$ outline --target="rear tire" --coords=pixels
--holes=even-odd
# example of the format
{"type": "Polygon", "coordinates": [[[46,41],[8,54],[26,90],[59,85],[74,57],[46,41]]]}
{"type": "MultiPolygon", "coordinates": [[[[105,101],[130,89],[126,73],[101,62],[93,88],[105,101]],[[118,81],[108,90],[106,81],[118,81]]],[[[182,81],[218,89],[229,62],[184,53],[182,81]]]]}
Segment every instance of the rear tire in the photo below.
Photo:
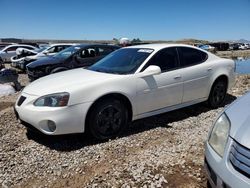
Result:
{"type": "Polygon", "coordinates": [[[113,99],[109,98],[111,99],[106,99],[96,103],[91,110],[89,116],[88,115],[87,125],[89,130],[93,137],[97,138],[99,140],[105,140],[109,139],[114,138],[120,134],[126,128],[128,121],[128,111],[125,105],[120,101],[116,99],[113,99]]]}
{"type": "Polygon", "coordinates": [[[210,94],[208,100],[208,105],[213,108],[217,108],[219,107],[224,103],[227,91],[227,82],[225,80],[221,79],[219,80],[218,80],[214,83],[210,92],[210,94]]]}

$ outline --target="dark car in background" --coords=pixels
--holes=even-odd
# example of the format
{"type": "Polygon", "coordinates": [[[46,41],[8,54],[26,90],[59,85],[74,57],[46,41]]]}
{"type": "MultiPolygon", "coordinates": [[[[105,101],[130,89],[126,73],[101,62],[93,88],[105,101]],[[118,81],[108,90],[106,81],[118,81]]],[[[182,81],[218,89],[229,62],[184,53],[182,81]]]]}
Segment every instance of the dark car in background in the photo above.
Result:
{"type": "Polygon", "coordinates": [[[120,48],[121,47],[113,45],[97,44],[82,44],[78,45],[72,46],[64,50],[53,56],[40,59],[33,62],[27,65],[27,70],[28,76],[30,80],[34,80],[47,75],[75,68],[86,67],[87,67],[93,64],[112,52],[120,48]]]}
{"type": "Polygon", "coordinates": [[[20,49],[20,48],[16,50],[17,55],[12,57],[11,60],[11,66],[19,69],[23,71],[26,71],[26,68],[27,64],[44,57],[52,56],[65,49],[76,44],[64,43],[59,43],[57,44],[51,44],[40,48],[35,50],[20,49]]]}

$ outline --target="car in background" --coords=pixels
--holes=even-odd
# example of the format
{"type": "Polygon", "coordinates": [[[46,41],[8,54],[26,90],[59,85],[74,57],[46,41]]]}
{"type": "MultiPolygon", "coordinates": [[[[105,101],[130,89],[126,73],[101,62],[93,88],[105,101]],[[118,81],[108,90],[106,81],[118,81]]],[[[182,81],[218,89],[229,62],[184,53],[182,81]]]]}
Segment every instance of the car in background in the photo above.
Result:
{"type": "Polygon", "coordinates": [[[211,52],[215,50],[215,47],[214,47],[210,45],[199,45],[198,47],[204,50],[209,51],[211,52]]]}
{"type": "Polygon", "coordinates": [[[207,140],[205,143],[205,169],[207,173],[208,183],[208,187],[230,187],[249,188],[250,186],[250,128],[249,124],[250,120],[250,113],[249,109],[250,103],[250,92],[235,101],[222,112],[217,118],[210,132],[207,140]]]}
{"type": "Polygon", "coordinates": [[[38,48],[35,47],[30,45],[20,44],[14,44],[6,46],[1,49],[0,50],[0,61],[1,61],[5,63],[10,63],[11,61],[11,57],[16,55],[16,50],[19,48],[24,48],[30,50],[34,50],[38,48]]]}
{"type": "Polygon", "coordinates": [[[239,47],[240,50],[244,50],[249,49],[249,44],[240,44],[239,47]]]}
{"type": "Polygon", "coordinates": [[[110,53],[120,48],[120,47],[112,45],[96,44],[83,44],[79,45],[75,45],[68,48],[51,57],[43,58],[33,62],[27,65],[27,69],[28,77],[32,80],[54,73],[63,71],[75,68],[84,67],[90,66],[110,53]]]}
{"type": "Polygon", "coordinates": [[[240,44],[236,43],[233,43],[229,45],[229,50],[239,50],[239,48],[240,44]]]}
{"type": "Polygon", "coordinates": [[[11,58],[11,65],[24,71],[26,71],[26,65],[34,61],[44,57],[52,56],[61,51],[75,44],[63,43],[59,43],[61,44],[51,44],[47,46],[45,46],[39,49],[31,51],[32,50],[28,50],[18,49],[17,48],[17,55],[11,58]],[[20,53],[18,53],[19,52],[20,50],[20,53]]]}
{"type": "MultiPolygon", "coordinates": [[[[124,130],[130,121],[139,119],[170,111],[206,101],[211,107],[215,108],[223,104],[228,89],[234,84],[235,72],[235,64],[233,60],[221,58],[211,53],[192,46],[179,44],[149,44],[145,45],[132,46],[119,49],[108,55],[88,68],[80,68],[50,75],[39,79],[33,82],[24,88],[15,105],[15,109],[16,115],[24,125],[48,135],[58,135],[74,133],[80,133],[88,131],[98,139],[104,140],[115,137],[124,130]]],[[[78,59],[81,54],[85,55],[85,51],[89,53],[91,49],[99,48],[103,49],[104,46],[73,46],[55,56],[63,57],[64,56],[70,57],[70,54],[76,54],[75,58],[78,59]]],[[[82,58],[83,62],[89,60],[82,58]]]]}

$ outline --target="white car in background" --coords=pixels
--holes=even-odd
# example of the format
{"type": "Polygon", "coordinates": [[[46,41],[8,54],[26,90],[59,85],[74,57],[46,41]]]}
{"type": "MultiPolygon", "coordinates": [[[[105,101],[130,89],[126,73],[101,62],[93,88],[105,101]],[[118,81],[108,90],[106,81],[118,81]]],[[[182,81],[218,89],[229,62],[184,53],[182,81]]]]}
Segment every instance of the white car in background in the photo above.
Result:
{"type": "Polygon", "coordinates": [[[249,49],[249,44],[241,44],[239,47],[240,50],[244,50],[249,49]]]}
{"type": "Polygon", "coordinates": [[[70,47],[71,46],[76,44],[64,43],[60,43],[58,44],[51,44],[45,47],[44,46],[42,51],[41,49],[36,55],[27,57],[28,58],[33,59],[37,59],[41,57],[50,56],[54,55],[59,52],[65,49],[66,48],[70,47]]]}
{"type": "Polygon", "coordinates": [[[209,52],[192,46],[179,44],[149,44],[122,48],[110,54],[87,69],[81,68],[53,74],[39,79],[33,82],[24,88],[15,105],[15,109],[16,115],[24,125],[37,130],[48,135],[56,135],[74,133],[81,133],[87,130],[95,137],[99,139],[107,139],[115,137],[124,130],[129,121],[135,120],[177,109],[206,101],[212,107],[217,107],[223,104],[228,89],[233,85],[235,76],[235,64],[233,60],[225,59],[216,56],[209,52]]]}
{"type": "Polygon", "coordinates": [[[0,49],[0,61],[5,62],[11,62],[11,57],[15,56],[16,54],[16,50],[19,48],[24,48],[30,50],[34,50],[38,48],[35,47],[30,45],[20,44],[13,44],[11,45],[5,46],[4,48],[0,49]]]}
{"type": "Polygon", "coordinates": [[[58,44],[51,44],[49,45],[36,50],[30,51],[32,50],[26,50],[22,48],[17,49],[16,52],[17,55],[12,57],[11,60],[12,63],[11,64],[13,67],[20,68],[20,69],[25,71],[26,69],[26,65],[34,61],[44,57],[51,56],[52,56],[65,49],[75,44],[65,43],[60,43],[58,44]]]}

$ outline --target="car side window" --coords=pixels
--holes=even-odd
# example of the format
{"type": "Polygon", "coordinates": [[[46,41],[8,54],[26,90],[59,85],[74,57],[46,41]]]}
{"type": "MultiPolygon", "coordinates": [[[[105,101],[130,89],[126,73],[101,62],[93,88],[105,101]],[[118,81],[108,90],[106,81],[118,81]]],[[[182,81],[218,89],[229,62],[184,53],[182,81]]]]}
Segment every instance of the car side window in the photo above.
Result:
{"type": "Polygon", "coordinates": [[[49,53],[54,53],[56,49],[56,47],[55,46],[50,48],[46,51],[49,53]]]}
{"type": "Polygon", "coordinates": [[[97,53],[101,56],[107,55],[115,50],[111,49],[113,48],[103,47],[98,47],[98,52],[100,53],[97,53]]]}
{"type": "Polygon", "coordinates": [[[164,72],[168,71],[173,70],[179,67],[179,64],[178,55],[177,51],[175,47],[169,47],[171,48],[166,48],[161,50],[154,55],[149,61],[145,67],[144,67],[142,71],[146,69],[148,66],[152,65],[156,65],[160,67],[162,72],[164,72]]]}
{"type": "Polygon", "coordinates": [[[20,46],[21,47],[29,50],[33,50],[35,49],[29,46],[20,46]]]}
{"type": "Polygon", "coordinates": [[[185,47],[178,47],[178,51],[180,55],[181,59],[181,67],[185,67],[198,64],[204,62],[208,57],[207,53],[204,52],[193,48],[185,47]]]}
{"type": "Polygon", "coordinates": [[[8,48],[4,51],[8,52],[17,51],[15,50],[19,47],[17,46],[13,46],[8,48]]]}
{"type": "Polygon", "coordinates": [[[84,49],[80,52],[79,56],[80,54],[80,58],[89,58],[96,57],[96,50],[93,48],[86,48],[88,49],[84,49]]]}
{"type": "Polygon", "coordinates": [[[66,48],[65,46],[56,46],[54,50],[55,53],[59,52],[66,48]]]}

